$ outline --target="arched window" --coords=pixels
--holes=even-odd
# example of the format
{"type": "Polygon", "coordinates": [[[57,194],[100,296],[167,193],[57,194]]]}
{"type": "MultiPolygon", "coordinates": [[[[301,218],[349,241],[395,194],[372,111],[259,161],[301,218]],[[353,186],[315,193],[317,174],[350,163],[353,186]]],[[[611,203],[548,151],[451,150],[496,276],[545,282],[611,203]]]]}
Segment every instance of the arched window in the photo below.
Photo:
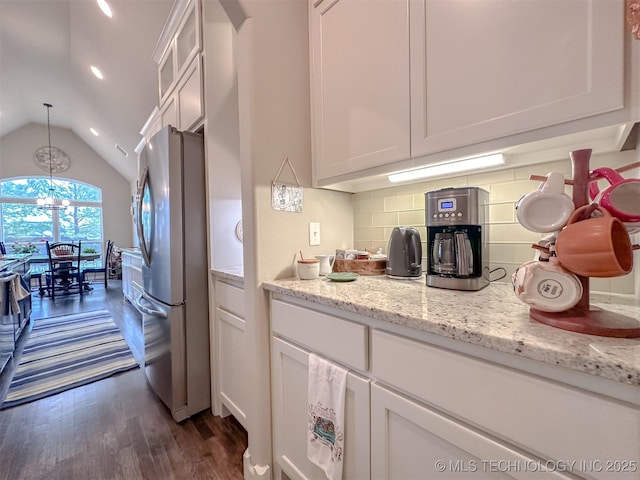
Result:
{"type": "Polygon", "coordinates": [[[41,209],[37,204],[37,198],[47,194],[50,186],[49,178],[43,177],[17,178],[0,180],[0,239],[4,242],[7,253],[16,252],[35,251],[46,255],[45,241],[82,241],[83,248],[94,248],[97,252],[101,252],[102,238],[102,202],[101,189],[85,183],[64,179],[53,179],[57,200],[66,199],[70,201],[69,207],[58,210],[41,209]]]}

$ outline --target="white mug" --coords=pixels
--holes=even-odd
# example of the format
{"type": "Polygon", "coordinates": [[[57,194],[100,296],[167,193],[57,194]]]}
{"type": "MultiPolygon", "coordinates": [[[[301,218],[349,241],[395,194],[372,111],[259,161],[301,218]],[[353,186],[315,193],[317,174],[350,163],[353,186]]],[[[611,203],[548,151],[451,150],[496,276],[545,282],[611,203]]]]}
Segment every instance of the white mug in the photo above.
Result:
{"type": "Polygon", "coordinates": [[[520,198],[516,204],[516,217],[519,223],[528,230],[540,233],[548,233],[561,230],[567,222],[569,217],[574,210],[574,204],[571,198],[564,193],[564,176],[557,172],[552,172],[547,175],[547,180],[541,184],[537,190],[529,193],[520,198]]]}
{"type": "Polygon", "coordinates": [[[335,255],[315,255],[315,258],[319,260],[319,275],[323,276],[327,275],[332,272],[333,267],[335,259],[335,255]]]}
{"type": "Polygon", "coordinates": [[[512,276],[512,282],[516,296],[523,302],[538,310],[545,312],[560,312],[568,310],[575,306],[581,299],[583,292],[582,284],[574,274],[559,265],[555,256],[548,261],[530,261],[519,267],[512,276]]]}

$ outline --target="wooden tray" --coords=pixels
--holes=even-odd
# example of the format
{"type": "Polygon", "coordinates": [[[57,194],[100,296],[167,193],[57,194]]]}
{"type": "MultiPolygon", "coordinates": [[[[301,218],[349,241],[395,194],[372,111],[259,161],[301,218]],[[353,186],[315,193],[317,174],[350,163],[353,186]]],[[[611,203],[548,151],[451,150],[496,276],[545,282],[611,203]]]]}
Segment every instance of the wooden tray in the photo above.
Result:
{"type": "Polygon", "coordinates": [[[387,260],[385,259],[361,260],[346,260],[338,259],[334,261],[333,272],[353,272],[363,276],[384,275],[386,270],[387,260]]]}

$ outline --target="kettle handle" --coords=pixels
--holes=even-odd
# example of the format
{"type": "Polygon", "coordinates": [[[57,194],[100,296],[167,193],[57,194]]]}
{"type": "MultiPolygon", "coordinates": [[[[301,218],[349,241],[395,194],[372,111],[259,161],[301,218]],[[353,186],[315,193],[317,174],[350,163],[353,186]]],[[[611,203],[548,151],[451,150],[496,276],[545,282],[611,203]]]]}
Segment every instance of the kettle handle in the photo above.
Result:
{"type": "Polygon", "coordinates": [[[412,268],[416,268],[420,266],[422,262],[421,257],[421,246],[419,233],[414,229],[408,231],[411,237],[411,241],[409,244],[409,264],[412,268]]]}

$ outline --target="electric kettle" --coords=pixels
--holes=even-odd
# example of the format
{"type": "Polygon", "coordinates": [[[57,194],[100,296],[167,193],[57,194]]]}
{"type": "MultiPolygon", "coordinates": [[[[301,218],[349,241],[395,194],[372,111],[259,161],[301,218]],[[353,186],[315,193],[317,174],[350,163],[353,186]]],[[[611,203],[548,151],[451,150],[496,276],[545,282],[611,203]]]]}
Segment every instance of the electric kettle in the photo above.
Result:
{"type": "Polygon", "coordinates": [[[387,255],[388,258],[386,272],[387,276],[394,278],[408,279],[419,278],[422,274],[422,249],[420,235],[418,231],[412,227],[394,227],[389,240],[387,255]]]}

